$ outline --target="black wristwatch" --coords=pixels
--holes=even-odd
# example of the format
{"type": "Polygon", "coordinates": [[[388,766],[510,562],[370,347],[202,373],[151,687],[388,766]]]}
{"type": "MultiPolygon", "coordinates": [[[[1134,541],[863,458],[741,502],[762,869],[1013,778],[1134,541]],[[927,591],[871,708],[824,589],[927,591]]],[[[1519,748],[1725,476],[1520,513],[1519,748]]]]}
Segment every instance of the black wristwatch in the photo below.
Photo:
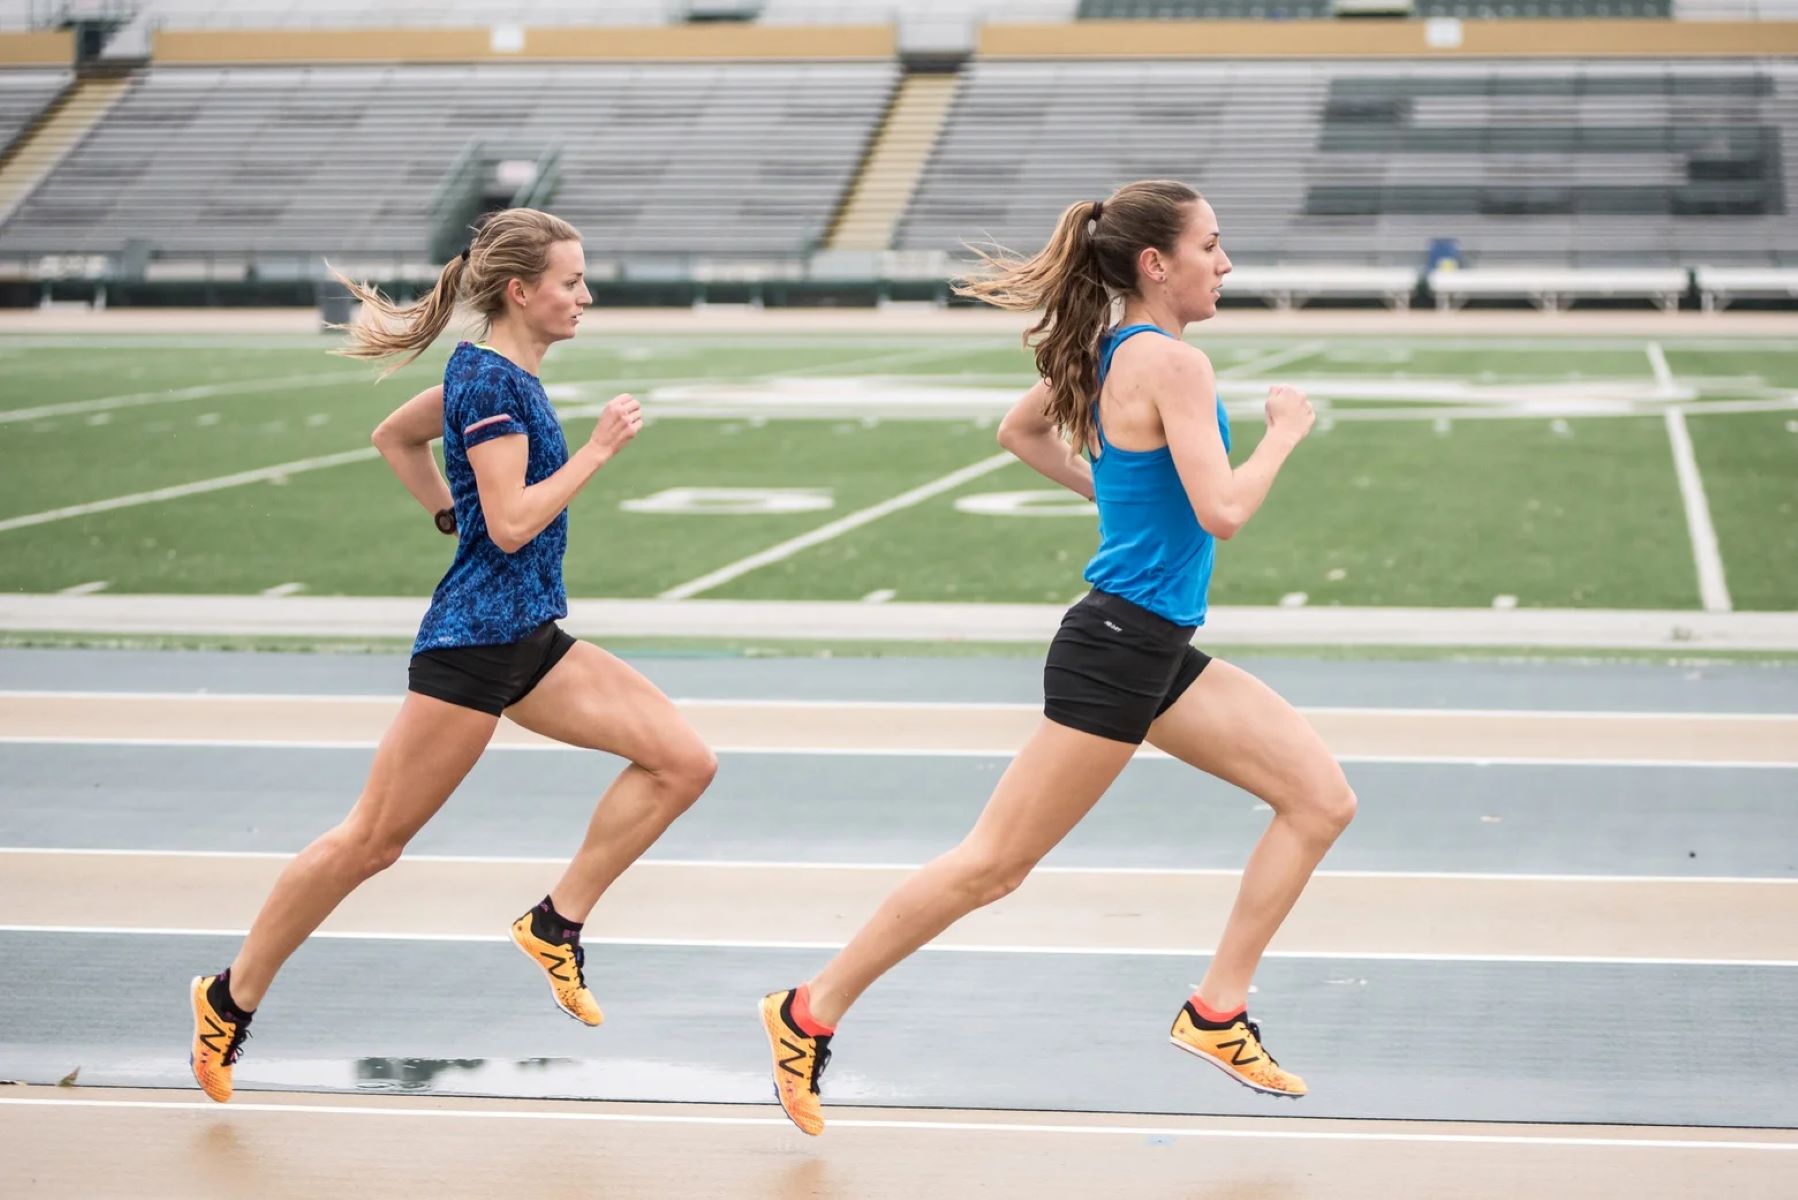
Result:
{"type": "Polygon", "coordinates": [[[438,510],[434,515],[434,521],[437,528],[442,534],[453,535],[457,533],[457,525],[454,507],[438,510]]]}

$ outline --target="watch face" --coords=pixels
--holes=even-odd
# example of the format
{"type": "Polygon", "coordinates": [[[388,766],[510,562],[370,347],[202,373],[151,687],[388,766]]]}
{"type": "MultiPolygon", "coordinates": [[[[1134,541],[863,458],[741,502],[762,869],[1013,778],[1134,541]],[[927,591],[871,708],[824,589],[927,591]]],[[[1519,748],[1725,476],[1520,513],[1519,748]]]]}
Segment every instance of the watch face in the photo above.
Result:
{"type": "Polygon", "coordinates": [[[437,527],[442,533],[449,534],[455,533],[457,529],[455,514],[453,509],[445,509],[435,513],[435,522],[437,527]]]}

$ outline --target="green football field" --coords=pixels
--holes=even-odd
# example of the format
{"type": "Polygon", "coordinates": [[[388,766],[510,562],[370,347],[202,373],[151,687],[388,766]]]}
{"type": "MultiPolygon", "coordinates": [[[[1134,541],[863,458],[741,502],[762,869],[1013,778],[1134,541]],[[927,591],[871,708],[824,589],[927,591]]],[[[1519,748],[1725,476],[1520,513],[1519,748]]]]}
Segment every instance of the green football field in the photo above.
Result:
{"type": "MultiPolygon", "coordinates": [[[[1215,603],[1699,608],[1702,595],[1687,510],[1700,500],[1715,531],[1720,574],[1734,609],[1798,609],[1798,340],[1195,337],[1211,354],[1233,416],[1238,462],[1261,434],[1257,398],[1273,380],[1306,386],[1320,406],[1320,427],[1287,467],[1262,513],[1219,553],[1215,603]],[[1683,420],[1694,466],[1683,490],[1674,450],[1683,420]]],[[[980,335],[715,337],[586,335],[553,351],[543,374],[575,440],[587,436],[594,405],[625,389],[646,399],[649,425],[574,503],[567,582],[574,596],[1064,602],[1081,592],[1080,570],[1096,539],[1092,510],[996,454],[995,420],[1033,374],[1015,339],[980,335]]],[[[326,356],[327,338],[0,338],[0,424],[10,447],[0,479],[0,590],[426,595],[451,551],[367,445],[373,424],[438,372],[446,346],[383,384],[367,367],[326,356]]]]}

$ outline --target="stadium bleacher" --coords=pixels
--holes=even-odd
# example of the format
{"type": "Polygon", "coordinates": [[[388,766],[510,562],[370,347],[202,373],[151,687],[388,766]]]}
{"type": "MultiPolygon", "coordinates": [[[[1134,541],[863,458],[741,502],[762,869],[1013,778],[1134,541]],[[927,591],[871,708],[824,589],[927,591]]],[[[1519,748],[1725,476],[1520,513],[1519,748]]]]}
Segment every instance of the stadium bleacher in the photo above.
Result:
{"type": "Polygon", "coordinates": [[[1233,248],[1272,261],[1418,262],[1432,239],[1454,238],[1468,259],[1650,265],[1697,261],[1798,263],[1798,228],[1786,208],[1798,178],[1798,66],[1789,62],[1700,64],[1571,62],[1549,71],[1529,63],[1316,61],[1122,62],[1064,61],[977,61],[968,67],[946,129],[899,233],[900,248],[949,250],[971,236],[1020,247],[1039,237],[1069,199],[1104,195],[1121,181],[1151,175],[1187,178],[1214,200],[1233,248]]]}
{"type": "Polygon", "coordinates": [[[0,73],[0,153],[4,151],[56,98],[71,83],[72,75],[67,71],[45,70],[11,70],[0,73]]]}
{"type": "Polygon", "coordinates": [[[587,232],[591,253],[798,256],[821,236],[894,87],[896,64],[876,63],[665,63],[566,65],[152,69],[141,76],[118,106],[0,230],[8,248],[47,252],[109,252],[140,238],[160,252],[420,255],[425,247],[432,192],[473,138],[502,149],[508,159],[530,159],[559,146],[563,181],[555,209],[587,232]]]}

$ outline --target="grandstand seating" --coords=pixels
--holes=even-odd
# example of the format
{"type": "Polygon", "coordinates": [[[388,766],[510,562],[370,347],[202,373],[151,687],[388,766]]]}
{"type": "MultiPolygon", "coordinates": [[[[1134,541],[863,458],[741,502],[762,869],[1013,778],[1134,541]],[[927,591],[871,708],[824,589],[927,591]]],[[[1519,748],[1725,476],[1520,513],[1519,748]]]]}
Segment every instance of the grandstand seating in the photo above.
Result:
{"type": "Polygon", "coordinates": [[[1432,238],[1454,238],[1470,260],[1620,264],[1798,262],[1798,225],[1787,214],[1798,173],[1798,64],[1576,62],[1548,68],[1527,63],[1318,61],[1145,62],[982,60],[968,67],[941,141],[899,230],[902,249],[947,249],[980,236],[1020,248],[1038,246],[1066,202],[1100,197],[1129,178],[1174,177],[1191,181],[1212,199],[1232,249],[1264,260],[1418,263],[1432,238]]]}
{"type": "MultiPolygon", "coordinates": [[[[1092,20],[1193,20],[1322,19],[1332,17],[1341,6],[1340,0],[1079,0],[1078,18],[1092,20]]],[[[1408,0],[1394,6],[1408,9],[1415,18],[1452,17],[1474,19],[1595,19],[1602,18],[1667,19],[1672,13],[1672,0],[1408,0]]]]}
{"type": "MultiPolygon", "coordinates": [[[[133,6],[153,24],[172,29],[484,27],[498,23],[545,27],[596,25],[661,25],[699,19],[739,16],[773,24],[888,24],[900,21],[1064,21],[1072,18],[1077,0],[515,0],[499,6],[488,0],[140,0],[133,6]]],[[[0,0],[0,29],[28,27],[32,13],[32,0],[0,0]]]]}
{"type": "Polygon", "coordinates": [[[56,98],[71,83],[72,77],[68,71],[9,70],[0,72],[0,153],[4,151],[56,98]]]}
{"type": "Polygon", "coordinates": [[[821,239],[885,106],[898,74],[893,62],[747,64],[470,65],[437,67],[173,68],[148,70],[108,117],[0,229],[0,239],[13,249],[97,253],[140,238],[162,253],[355,253],[418,256],[426,249],[428,204],[451,163],[477,137],[519,159],[560,146],[563,183],[553,207],[586,232],[590,254],[800,255],[821,239]]]}

